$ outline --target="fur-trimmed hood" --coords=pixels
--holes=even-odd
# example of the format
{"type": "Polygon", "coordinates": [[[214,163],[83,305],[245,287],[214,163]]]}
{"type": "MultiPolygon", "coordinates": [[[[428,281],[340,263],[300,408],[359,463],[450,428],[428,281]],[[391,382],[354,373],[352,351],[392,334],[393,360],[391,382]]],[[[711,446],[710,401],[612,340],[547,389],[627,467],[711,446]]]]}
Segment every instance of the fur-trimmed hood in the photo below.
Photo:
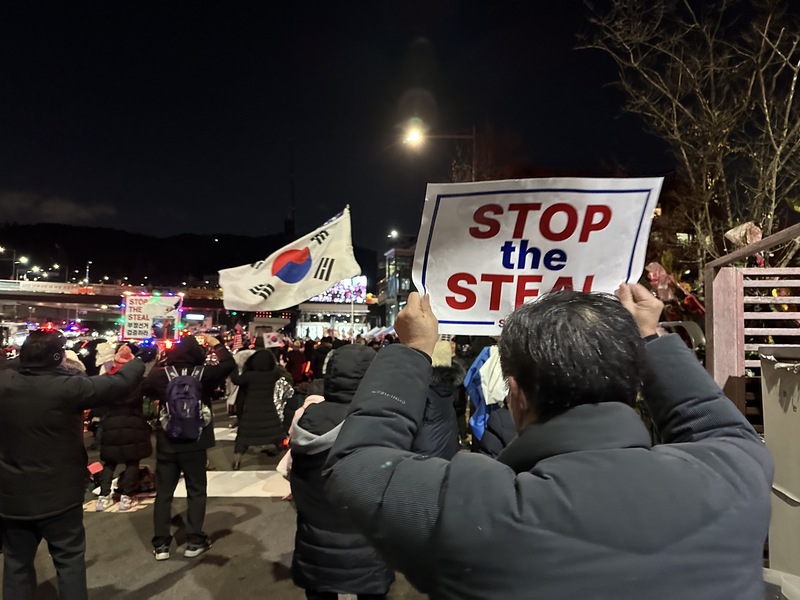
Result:
{"type": "Polygon", "coordinates": [[[452,394],[463,382],[466,375],[466,371],[463,366],[455,362],[450,366],[439,366],[433,367],[429,385],[441,395],[445,395],[452,394]]]}

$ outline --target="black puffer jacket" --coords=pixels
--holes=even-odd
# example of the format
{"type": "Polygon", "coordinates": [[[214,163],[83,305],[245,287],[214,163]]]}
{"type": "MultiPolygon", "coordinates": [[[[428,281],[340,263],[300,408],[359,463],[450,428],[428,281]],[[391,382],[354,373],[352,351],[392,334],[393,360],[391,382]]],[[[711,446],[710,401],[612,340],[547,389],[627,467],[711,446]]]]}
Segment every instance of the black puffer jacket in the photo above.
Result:
{"type": "Polygon", "coordinates": [[[87,472],[87,456],[83,440],[83,410],[110,403],[125,397],[141,378],[144,371],[144,364],[137,359],[128,363],[112,376],[75,376],[62,367],[50,369],[22,369],[18,372],[10,368],[0,370],[0,517],[19,519],[32,519],[54,515],[83,503],[87,472]]]}
{"type": "Polygon", "coordinates": [[[290,479],[293,495],[297,508],[297,527],[292,565],[293,578],[296,585],[309,590],[347,594],[385,594],[395,577],[362,535],[358,533],[346,514],[332,506],[326,498],[321,472],[331,447],[349,410],[350,403],[359,383],[376,354],[372,349],[357,344],[335,350],[329,361],[325,378],[325,401],[309,405],[293,429],[291,444],[293,463],[290,479]]]}
{"type": "MultiPolygon", "coordinates": [[[[223,344],[217,344],[213,349],[218,359],[218,365],[204,365],[202,377],[203,402],[210,407],[213,392],[235,368],[234,359],[223,344]]],[[[197,451],[213,447],[215,443],[213,421],[203,429],[200,439],[196,441],[178,441],[169,439],[159,426],[156,431],[157,454],[171,454],[197,451]]],[[[206,353],[194,337],[186,337],[173,347],[168,355],[166,365],[175,367],[180,373],[184,368],[190,373],[193,368],[204,364],[206,353]]],[[[164,404],[168,378],[164,367],[153,369],[143,382],[143,394],[159,400],[164,404]]]]}
{"type": "Polygon", "coordinates": [[[119,464],[129,461],[144,459],[152,454],[152,445],[151,440],[152,430],[143,415],[143,399],[141,382],[127,397],[125,403],[110,406],[103,420],[103,431],[100,457],[103,461],[119,464]]]}
{"type": "MultiPolygon", "coordinates": [[[[284,379],[283,386],[291,389],[291,384],[286,380],[282,369],[278,369],[274,355],[268,349],[257,350],[247,361],[242,374],[234,373],[231,378],[233,383],[240,386],[236,402],[238,421],[237,442],[246,445],[257,445],[278,444],[282,442],[288,428],[284,426],[283,419],[275,402],[275,392],[276,384],[280,379],[284,379]]],[[[286,398],[282,394],[280,411],[286,398]]]]}
{"type": "Polygon", "coordinates": [[[463,367],[458,363],[454,363],[450,366],[433,366],[428,392],[423,422],[414,441],[413,451],[426,456],[434,456],[449,460],[459,452],[458,427],[454,402],[457,398],[459,387],[463,382],[466,373],[463,367]]]}

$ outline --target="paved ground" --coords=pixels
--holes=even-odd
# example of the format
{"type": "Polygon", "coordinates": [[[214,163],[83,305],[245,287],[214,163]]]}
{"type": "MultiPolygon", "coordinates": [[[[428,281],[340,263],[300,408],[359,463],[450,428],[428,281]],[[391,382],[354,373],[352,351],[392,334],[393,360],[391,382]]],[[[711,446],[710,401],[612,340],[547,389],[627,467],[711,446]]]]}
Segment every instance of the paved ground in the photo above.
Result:
{"type": "MultiPolygon", "coordinates": [[[[173,542],[173,554],[170,560],[157,563],[151,553],[152,505],[131,513],[86,513],[88,580],[91,600],[145,600],[151,598],[205,600],[262,598],[272,600],[292,600],[306,597],[291,581],[290,568],[295,528],[295,513],[292,503],[276,498],[209,498],[205,529],[215,542],[212,550],[194,560],[182,557],[182,546],[185,541],[180,511],[185,511],[185,500],[175,500],[174,506],[177,548],[173,542]]],[[[39,548],[36,564],[40,585],[34,600],[56,600],[55,573],[44,545],[39,548]]],[[[220,442],[210,453],[211,469],[230,470],[233,448],[232,442],[220,442]]],[[[242,469],[274,469],[277,460],[252,449],[242,462],[242,469]]],[[[388,596],[394,600],[408,600],[422,598],[400,575],[388,596]]],[[[90,453],[90,461],[96,458],[96,453],[90,453]]],[[[219,427],[226,419],[218,419],[219,427]]],[[[143,462],[153,466],[153,460],[143,462]]]]}

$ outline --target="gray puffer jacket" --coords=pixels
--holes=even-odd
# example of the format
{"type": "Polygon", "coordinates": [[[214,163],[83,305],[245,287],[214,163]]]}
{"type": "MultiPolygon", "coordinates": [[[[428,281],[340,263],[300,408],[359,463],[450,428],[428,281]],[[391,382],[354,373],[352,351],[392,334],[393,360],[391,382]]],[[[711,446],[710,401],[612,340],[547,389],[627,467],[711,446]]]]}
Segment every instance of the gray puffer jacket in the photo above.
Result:
{"type": "Polygon", "coordinates": [[[544,423],[528,426],[496,461],[482,455],[458,453],[452,461],[420,457],[409,451],[423,418],[430,366],[426,355],[398,344],[381,351],[362,382],[326,465],[328,497],[350,517],[387,560],[421,590],[436,599],[659,600],[762,600],[762,553],[770,516],[771,458],[761,439],[676,335],[648,342],[644,397],[665,444],[652,447],[645,427],[632,409],[618,402],[578,406],[544,423]]]}

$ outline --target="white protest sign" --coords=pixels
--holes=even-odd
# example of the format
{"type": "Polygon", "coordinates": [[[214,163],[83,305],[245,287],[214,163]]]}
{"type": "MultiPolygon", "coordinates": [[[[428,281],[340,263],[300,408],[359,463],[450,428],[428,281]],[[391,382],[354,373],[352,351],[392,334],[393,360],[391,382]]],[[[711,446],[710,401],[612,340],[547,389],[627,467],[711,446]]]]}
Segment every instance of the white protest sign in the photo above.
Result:
{"type": "Polygon", "coordinates": [[[613,292],[621,282],[636,282],[642,274],[651,221],[664,178],[612,179],[576,178],[553,178],[428,185],[414,262],[413,279],[418,291],[430,294],[433,310],[439,320],[441,334],[499,335],[506,318],[515,307],[550,291],[566,288],[583,291],[613,292]]]}
{"type": "Polygon", "coordinates": [[[182,297],[173,295],[140,295],[126,295],[124,301],[124,321],[122,332],[122,339],[143,339],[153,337],[164,337],[163,333],[171,328],[176,332],[175,324],[180,321],[180,310],[182,297]]]}

